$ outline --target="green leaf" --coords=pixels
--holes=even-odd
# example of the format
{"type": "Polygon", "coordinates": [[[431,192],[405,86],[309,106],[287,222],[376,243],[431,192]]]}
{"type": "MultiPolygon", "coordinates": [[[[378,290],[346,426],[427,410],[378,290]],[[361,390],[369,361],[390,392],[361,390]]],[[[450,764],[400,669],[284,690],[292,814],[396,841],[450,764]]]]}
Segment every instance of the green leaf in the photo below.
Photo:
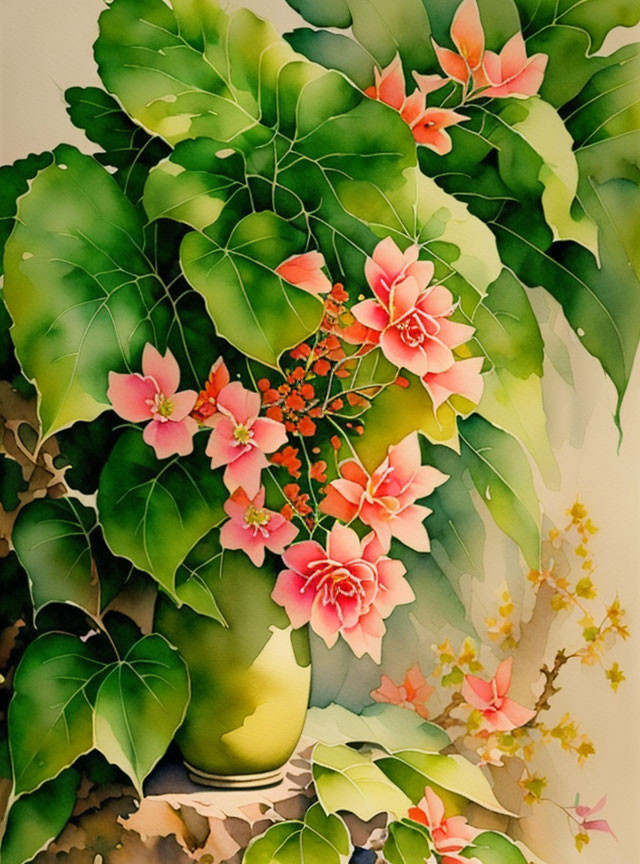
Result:
{"type": "Polygon", "coordinates": [[[162,139],[151,137],[131,120],[112,96],[98,87],[73,87],[65,91],[65,98],[68,104],[67,111],[74,125],[84,130],[89,139],[100,146],[104,152],[94,155],[99,164],[111,166],[117,169],[114,176],[126,196],[135,204],[140,201],[145,181],[150,169],[168,154],[169,149],[162,139]]]}
{"type": "Polygon", "coordinates": [[[349,0],[287,0],[290,6],[298,12],[310,23],[318,27],[327,27],[346,28],[350,26],[352,22],[349,0]]]}
{"type": "Polygon", "coordinates": [[[285,38],[292,48],[312,61],[328,69],[335,69],[346,75],[355,85],[364,90],[373,83],[373,74],[374,64],[371,55],[352,38],[335,32],[305,28],[297,28],[293,32],[285,34],[285,38]]]}
{"type": "MultiPolygon", "coordinates": [[[[503,47],[510,37],[520,30],[520,21],[516,3],[512,0],[478,0],[478,6],[483,29],[485,34],[486,46],[489,50],[498,51],[503,47]]],[[[427,9],[430,20],[434,38],[438,44],[455,49],[455,44],[451,41],[450,30],[454,15],[460,4],[459,0],[439,0],[435,2],[424,0],[424,4],[427,9]]]]}
{"type": "Polygon", "coordinates": [[[175,457],[161,461],[156,458],[153,450],[145,444],[139,431],[131,430],[122,435],[105,464],[99,486],[97,504],[106,542],[114,554],[121,555],[152,576],[175,598],[175,572],[197,542],[224,519],[223,503],[227,496],[220,473],[211,471],[209,458],[204,454],[205,436],[196,436],[194,453],[187,457],[175,457]]]}
{"type": "Polygon", "coordinates": [[[318,798],[326,813],[334,813],[343,810],[354,814],[359,818],[367,822],[377,814],[383,812],[388,812],[400,819],[406,814],[411,803],[405,794],[389,780],[371,758],[343,745],[331,746],[316,744],[312,756],[312,772],[318,798]]]}
{"type": "Polygon", "coordinates": [[[462,857],[477,859],[484,864],[527,864],[527,860],[519,849],[509,837],[495,832],[483,832],[475,837],[472,845],[468,847],[461,853],[462,857]]]}
{"type": "Polygon", "coordinates": [[[558,489],[560,482],[560,471],[549,441],[546,416],[543,402],[542,383],[537,374],[532,374],[525,380],[513,375],[506,369],[496,369],[485,377],[485,387],[483,397],[477,408],[477,413],[494,425],[516,437],[533,457],[547,485],[551,488],[558,489]]]}
{"type": "Polygon", "coordinates": [[[121,662],[114,666],[102,683],[98,692],[95,708],[95,745],[105,757],[128,774],[141,796],[143,781],[165,752],[185,715],[190,693],[189,676],[185,665],[178,653],[162,636],[154,634],[143,638],[133,646],[121,662]]]}
{"type": "Polygon", "coordinates": [[[438,752],[451,742],[445,732],[437,726],[424,720],[416,713],[394,705],[378,704],[367,706],[359,715],[337,704],[332,704],[325,708],[314,707],[309,710],[305,727],[305,734],[317,741],[329,745],[367,742],[378,745],[390,752],[407,746],[419,750],[438,752]]]}
{"type": "Polygon", "coordinates": [[[92,420],[106,409],[107,376],[110,370],[126,371],[137,366],[144,343],[154,339],[153,307],[164,294],[142,252],[142,229],[131,203],[126,199],[111,176],[92,159],[63,144],[54,151],[54,163],[39,172],[28,193],[19,200],[17,223],[6,245],[4,297],[14,323],[12,335],[19,360],[27,377],[35,381],[40,396],[39,411],[45,436],[80,420],[92,420]]]}
{"type": "Polygon", "coordinates": [[[391,864],[412,864],[412,862],[426,861],[429,857],[431,852],[431,846],[426,828],[419,823],[409,820],[402,820],[389,824],[389,837],[384,846],[383,851],[385,860],[391,864]]]}
{"type": "Polygon", "coordinates": [[[19,559],[28,574],[35,615],[50,603],[69,603],[87,611],[92,616],[97,616],[116,595],[127,580],[130,568],[125,562],[114,559],[105,547],[94,509],[86,507],[76,500],[68,497],[57,499],[37,499],[21,510],[14,526],[13,543],[19,559]]]}
{"type": "Polygon", "coordinates": [[[475,486],[498,526],[519,545],[529,566],[537,569],[540,559],[540,510],[529,464],[517,441],[508,434],[476,415],[461,422],[459,426],[462,445],[461,456],[468,468],[475,486]]]}
{"type": "Polygon", "coordinates": [[[28,488],[28,484],[23,478],[21,467],[19,463],[4,455],[0,455],[0,503],[5,512],[10,512],[19,506],[20,502],[19,493],[24,491],[28,488]]]}
{"type": "Polygon", "coordinates": [[[349,860],[351,845],[348,830],[340,817],[334,814],[326,815],[319,803],[315,803],[307,811],[303,821],[288,821],[275,824],[251,842],[244,855],[243,864],[345,864],[349,860]]]}
{"type": "Polygon", "coordinates": [[[558,24],[583,30],[591,38],[590,53],[598,51],[609,31],[618,26],[631,27],[640,21],[640,11],[635,0],[592,0],[586,3],[577,3],[573,0],[515,0],[520,12],[525,35],[530,39],[535,32],[558,24]]]}
{"type": "Polygon", "coordinates": [[[529,188],[524,191],[533,192],[538,182],[542,187],[541,202],[546,222],[552,230],[554,240],[573,240],[597,255],[597,228],[592,220],[583,214],[574,215],[574,205],[578,188],[578,167],[573,149],[573,141],[557,111],[537,96],[524,99],[501,100],[492,107],[492,113],[488,115],[489,121],[493,118],[498,122],[483,135],[498,148],[500,173],[507,186],[517,193],[525,183],[529,188]]]}
{"type": "Polygon", "coordinates": [[[214,225],[205,234],[193,233],[186,236],[181,247],[181,260],[186,278],[204,297],[218,332],[245,355],[276,368],[281,354],[304,340],[319,327],[323,313],[323,304],[309,293],[290,285],[278,276],[275,270],[288,257],[303,250],[305,236],[277,214],[264,211],[248,215],[233,227],[230,234],[214,225]]]}
{"type": "Polygon", "coordinates": [[[496,799],[491,786],[481,769],[460,755],[427,754],[412,750],[404,750],[393,755],[376,760],[376,765],[411,798],[414,804],[422,797],[425,785],[435,784],[436,786],[474,802],[489,810],[500,813],[509,814],[496,799]]]}
{"type": "Polygon", "coordinates": [[[178,569],[176,576],[176,595],[179,601],[190,607],[200,614],[211,618],[226,626],[226,621],[216,601],[215,592],[220,583],[223,561],[218,531],[214,529],[195,545],[178,569]]]}
{"type": "Polygon", "coordinates": [[[52,160],[52,153],[32,154],[23,159],[18,160],[12,165],[0,167],[0,275],[3,271],[2,266],[3,254],[6,242],[13,228],[18,206],[18,199],[29,189],[29,183],[39,171],[49,165],[52,160]]]}
{"type": "Polygon", "coordinates": [[[59,633],[49,633],[37,638],[27,649],[16,672],[14,684],[14,695],[9,708],[9,739],[16,797],[33,791],[71,765],[81,755],[90,751],[94,746],[92,705],[100,678],[104,675],[107,663],[94,646],[95,639],[85,643],[76,637],[59,633]]]}
{"type": "Polygon", "coordinates": [[[0,859],[3,864],[25,864],[30,861],[54,839],[60,834],[70,817],[76,802],[76,792],[80,779],[80,774],[74,770],[67,770],[32,793],[21,798],[13,804],[9,813],[5,832],[0,847],[0,859]]]}
{"type": "Polygon", "coordinates": [[[61,431],[55,437],[60,450],[60,456],[54,461],[57,468],[67,463],[64,479],[66,485],[86,495],[91,495],[96,492],[101,469],[119,436],[119,427],[122,421],[114,412],[108,412],[87,423],[78,422],[69,428],[61,431]],[[101,453],[101,461],[95,459],[95,453],[101,453]]]}

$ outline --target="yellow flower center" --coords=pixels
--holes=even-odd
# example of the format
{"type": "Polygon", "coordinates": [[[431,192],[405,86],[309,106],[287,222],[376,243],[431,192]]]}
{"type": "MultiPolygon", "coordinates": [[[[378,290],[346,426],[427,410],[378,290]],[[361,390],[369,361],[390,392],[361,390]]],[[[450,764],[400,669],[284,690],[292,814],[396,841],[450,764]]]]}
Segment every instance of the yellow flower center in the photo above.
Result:
{"type": "Polygon", "coordinates": [[[247,444],[250,442],[252,435],[250,430],[246,426],[242,425],[237,425],[234,429],[233,435],[235,440],[239,443],[243,444],[247,444]]]}
{"type": "Polygon", "coordinates": [[[259,510],[251,505],[246,512],[245,517],[245,522],[249,525],[258,527],[266,525],[270,520],[270,515],[268,511],[264,509],[259,510]]]}
{"type": "Polygon", "coordinates": [[[168,418],[173,413],[174,409],[174,405],[172,401],[161,395],[158,397],[157,413],[162,417],[168,418]]]}

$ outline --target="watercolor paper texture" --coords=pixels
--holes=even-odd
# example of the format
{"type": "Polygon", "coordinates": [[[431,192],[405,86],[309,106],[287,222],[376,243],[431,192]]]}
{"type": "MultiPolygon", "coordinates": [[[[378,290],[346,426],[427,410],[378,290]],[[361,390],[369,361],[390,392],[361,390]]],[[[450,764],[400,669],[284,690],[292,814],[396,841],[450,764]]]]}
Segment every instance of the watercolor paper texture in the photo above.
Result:
{"type": "Polygon", "coordinates": [[[640,769],[637,619],[640,403],[636,351],[640,333],[639,4],[604,0],[263,0],[6,0],[0,13],[0,242],[3,251],[0,326],[0,864],[163,862],[215,864],[564,864],[636,859],[640,769]]]}

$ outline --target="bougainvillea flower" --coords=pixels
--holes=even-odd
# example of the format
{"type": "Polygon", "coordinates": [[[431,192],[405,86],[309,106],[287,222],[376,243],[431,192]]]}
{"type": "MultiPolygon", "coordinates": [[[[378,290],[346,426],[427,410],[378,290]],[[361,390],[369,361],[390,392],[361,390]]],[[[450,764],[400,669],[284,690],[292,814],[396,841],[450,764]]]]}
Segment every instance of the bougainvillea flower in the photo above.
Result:
{"type": "Polygon", "coordinates": [[[366,327],[380,332],[380,346],[386,358],[399,367],[405,368],[421,377],[428,373],[443,372],[454,364],[452,349],[469,340],[475,331],[473,327],[448,320],[456,308],[451,292],[442,285],[429,286],[434,270],[433,263],[413,261],[409,264],[403,262],[413,259],[415,246],[402,255],[391,238],[387,238],[383,257],[388,259],[383,269],[376,261],[377,250],[367,263],[369,282],[377,298],[364,300],[352,308],[353,316],[366,327]],[[400,280],[404,269],[404,278],[400,280]]]}
{"type": "Polygon", "coordinates": [[[434,271],[431,263],[418,260],[420,250],[418,245],[412,245],[402,252],[390,236],[378,243],[371,257],[368,257],[365,263],[365,274],[369,285],[380,302],[384,307],[388,306],[391,289],[399,282],[408,277],[413,277],[421,284],[428,284],[434,271]]]}
{"type": "Polygon", "coordinates": [[[328,536],[326,549],[313,540],[295,544],[287,549],[282,558],[287,568],[279,574],[272,596],[275,602],[284,607],[294,627],[298,628],[308,623],[330,648],[334,646],[340,634],[358,658],[368,653],[378,664],[381,658],[382,637],[386,631],[384,621],[398,605],[412,602],[416,597],[404,577],[405,567],[401,562],[385,556],[376,538],[372,534],[361,540],[352,529],[336,523],[328,536]]]}
{"type": "Polygon", "coordinates": [[[464,0],[457,9],[453,19],[450,34],[458,53],[440,46],[432,40],[438,61],[445,72],[450,78],[463,85],[467,85],[470,78],[473,78],[474,86],[478,87],[484,85],[484,75],[482,65],[485,46],[485,37],[480,16],[477,0],[464,0]]]}
{"type": "Polygon", "coordinates": [[[240,382],[232,382],[221,390],[217,400],[217,407],[222,417],[217,420],[208,443],[206,452],[211,458],[211,468],[226,466],[223,481],[231,493],[241,486],[252,499],[259,491],[261,471],[270,465],[265,455],[274,452],[287,442],[286,430],[283,424],[271,419],[259,416],[261,401],[259,394],[244,388],[240,382]]]}
{"type": "Polygon", "coordinates": [[[193,437],[198,428],[195,420],[189,416],[198,395],[192,390],[177,392],[180,378],[179,367],[170,349],[163,356],[148,342],[142,355],[142,373],[125,374],[110,372],[107,396],[115,412],[125,420],[136,423],[150,420],[143,432],[144,441],[153,448],[158,458],[163,459],[175,454],[187,455],[193,451],[193,437]]]}
{"type": "Polygon", "coordinates": [[[500,663],[494,677],[490,682],[472,675],[466,675],[462,688],[462,694],[466,702],[472,707],[481,712],[489,728],[493,731],[506,732],[525,725],[536,716],[536,712],[523,706],[511,699],[507,695],[511,682],[513,658],[508,658],[500,663]]]}
{"type": "Polygon", "coordinates": [[[396,54],[394,58],[388,66],[381,70],[377,67],[374,68],[374,75],[375,83],[364,91],[365,95],[375,100],[380,101],[399,111],[403,108],[406,97],[405,89],[406,85],[400,54],[396,54]]]}
{"type": "Polygon", "coordinates": [[[350,460],[342,463],[340,467],[341,477],[328,485],[326,495],[320,505],[321,511],[348,523],[356,517],[373,529],[383,549],[388,551],[393,536],[417,551],[428,552],[430,548],[429,538],[423,522],[431,512],[427,507],[415,504],[416,500],[430,495],[435,489],[449,478],[432,466],[422,466],[418,434],[414,431],[397,445],[389,447],[388,455],[370,477],[360,463],[350,460]]]}
{"type": "Polygon", "coordinates": [[[484,380],[481,373],[483,362],[483,357],[473,357],[456,361],[449,369],[439,373],[429,373],[422,378],[423,385],[431,397],[436,410],[448,399],[453,395],[460,395],[476,404],[481,400],[484,388],[484,380]]]}
{"type": "Polygon", "coordinates": [[[207,426],[213,426],[220,416],[217,407],[217,399],[221,391],[230,381],[230,374],[221,356],[215,362],[211,368],[210,373],[204,388],[198,395],[196,403],[191,412],[191,416],[200,423],[207,426]]]}
{"type": "Polygon", "coordinates": [[[484,56],[483,67],[489,87],[477,95],[502,99],[508,97],[525,98],[537,94],[542,83],[548,61],[548,55],[540,52],[527,59],[525,43],[522,35],[519,31],[505,45],[499,55],[488,50],[484,56]]]}
{"type": "Polygon", "coordinates": [[[427,785],[423,798],[416,807],[410,808],[408,814],[410,819],[427,827],[436,851],[441,856],[440,860],[441,864],[465,864],[470,861],[479,864],[478,859],[465,857],[459,854],[470,845],[479,832],[468,824],[466,818],[459,815],[445,819],[445,809],[442,799],[427,785]]]}
{"type": "Polygon", "coordinates": [[[580,827],[588,832],[593,831],[609,833],[614,839],[618,839],[605,819],[591,819],[592,816],[602,810],[606,804],[607,799],[606,795],[601,798],[595,806],[589,807],[580,804],[580,795],[576,796],[576,805],[572,808],[567,808],[573,810],[580,821],[580,827]]]}
{"type": "Polygon", "coordinates": [[[427,683],[417,663],[407,671],[402,685],[396,685],[388,675],[382,675],[379,688],[371,691],[370,695],[375,701],[400,706],[414,711],[426,720],[430,716],[425,704],[436,689],[427,683]]]}
{"type": "Polygon", "coordinates": [[[265,491],[263,486],[254,498],[250,499],[243,489],[237,489],[224,505],[224,510],[230,518],[222,527],[220,533],[220,541],[223,548],[234,550],[243,549],[255,566],[260,567],[264,562],[266,549],[281,555],[299,532],[297,528],[281,514],[269,510],[264,507],[265,491]]]}
{"type": "Polygon", "coordinates": [[[316,296],[331,291],[332,283],[323,271],[325,264],[324,256],[320,252],[313,251],[290,257],[277,267],[275,272],[284,280],[316,296]]]}

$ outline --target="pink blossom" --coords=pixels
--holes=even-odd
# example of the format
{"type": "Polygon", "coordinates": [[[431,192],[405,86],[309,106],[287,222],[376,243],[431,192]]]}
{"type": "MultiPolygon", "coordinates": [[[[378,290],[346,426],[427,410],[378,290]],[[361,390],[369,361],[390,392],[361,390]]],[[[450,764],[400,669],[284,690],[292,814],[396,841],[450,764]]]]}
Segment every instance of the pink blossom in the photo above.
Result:
{"type": "Polygon", "coordinates": [[[224,505],[225,511],[230,518],[221,528],[220,541],[223,548],[234,550],[243,550],[257,568],[263,565],[265,557],[265,548],[280,555],[299,533],[297,528],[280,514],[264,508],[265,491],[263,486],[251,501],[243,489],[237,489],[224,505]]]}
{"type": "Polygon", "coordinates": [[[423,798],[416,807],[410,808],[408,814],[410,819],[427,827],[436,851],[441,856],[440,860],[441,864],[458,864],[481,863],[475,858],[467,858],[459,854],[470,845],[479,832],[475,829],[468,825],[466,818],[459,816],[445,818],[445,809],[442,799],[427,785],[423,798]]]}
{"type": "Polygon", "coordinates": [[[225,466],[224,483],[232,493],[241,486],[251,499],[259,492],[261,471],[270,465],[265,455],[274,452],[286,443],[287,437],[284,425],[277,421],[259,416],[261,401],[259,394],[244,388],[240,382],[232,382],[223,388],[217,399],[217,408],[222,417],[217,420],[205,451],[211,458],[212,469],[225,466]]]}
{"type": "Polygon", "coordinates": [[[525,43],[522,35],[519,31],[505,45],[499,55],[489,50],[484,56],[483,68],[489,87],[477,95],[498,98],[514,97],[525,98],[537,94],[543,81],[548,59],[546,54],[540,52],[527,59],[525,43]]]}
{"type": "Polygon", "coordinates": [[[322,254],[314,251],[290,257],[277,267],[275,272],[284,280],[316,296],[330,291],[332,286],[330,281],[323,271],[325,260],[322,254]]]}
{"type": "Polygon", "coordinates": [[[586,831],[595,831],[608,833],[617,840],[617,838],[606,820],[602,819],[593,820],[590,817],[602,810],[606,804],[607,799],[606,795],[601,798],[595,806],[589,807],[579,804],[580,796],[577,794],[575,807],[566,809],[573,810],[578,818],[580,827],[586,831]]]}
{"type": "Polygon", "coordinates": [[[377,299],[367,299],[355,305],[351,311],[355,318],[365,326],[380,333],[380,346],[387,359],[421,377],[431,373],[442,373],[454,364],[452,349],[470,340],[475,328],[449,320],[456,307],[451,292],[442,285],[429,285],[434,273],[433,263],[417,261],[418,247],[411,247],[403,254],[391,238],[386,238],[376,249],[372,259],[368,259],[365,270],[370,285],[377,299]]]}
{"type": "Polygon", "coordinates": [[[535,711],[524,707],[507,696],[511,681],[513,658],[500,662],[493,680],[487,681],[472,675],[466,675],[462,688],[462,695],[468,704],[481,712],[488,726],[491,731],[506,732],[525,725],[531,721],[536,715],[535,711]]]}
{"type": "Polygon", "coordinates": [[[327,493],[320,506],[323,512],[349,523],[357,517],[374,531],[383,549],[388,551],[393,536],[417,551],[426,552],[430,550],[429,538],[423,522],[431,512],[427,507],[415,504],[416,500],[426,497],[447,480],[447,476],[431,466],[422,466],[418,434],[414,431],[398,444],[389,448],[387,456],[371,477],[360,464],[352,460],[343,462],[340,468],[341,478],[331,482],[327,488],[327,493]]]}
{"type": "Polygon", "coordinates": [[[411,95],[405,96],[406,84],[400,56],[396,54],[394,60],[382,70],[374,68],[375,84],[364,91],[366,96],[383,102],[398,111],[411,130],[417,143],[428,147],[441,155],[450,152],[452,144],[449,135],[443,131],[447,127],[455,125],[469,118],[448,109],[431,107],[427,107],[427,95],[447,83],[446,79],[435,75],[425,76],[415,75],[419,87],[411,95]]]}
{"type": "Polygon", "coordinates": [[[481,400],[484,388],[484,381],[481,373],[484,357],[473,357],[456,361],[449,369],[439,373],[428,373],[422,379],[423,385],[431,397],[435,411],[453,395],[460,395],[476,404],[481,400]]]}
{"type": "Polygon", "coordinates": [[[398,605],[412,602],[416,597],[404,576],[406,571],[402,563],[385,556],[375,536],[371,534],[362,540],[348,527],[336,523],[328,535],[326,550],[314,540],[294,544],[282,555],[286,568],[279,574],[272,598],[285,609],[295,629],[307,624],[332,648],[340,634],[358,658],[368,653],[378,664],[381,658],[382,637],[386,631],[384,621],[398,605]]]}
{"type": "Polygon", "coordinates": [[[458,53],[440,46],[432,40],[438,61],[445,72],[451,79],[465,86],[473,79],[474,87],[480,87],[485,83],[482,65],[485,46],[485,37],[476,0],[463,0],[457,9],[453,19],[450,34],[458,53]]]}
{"type": "Polygon", "coordinates": [[[375,701],[400,706],[407,709],[413,710],[426,720],[430,716],[425,704],[436,689],[427,683],[417,663],[407,671],[402,685],[396,685],[388,675],[382,675],[379,688],[371,691],[370,695],[375,701]]]}
{"type": "Polygon", "coordinates": [[[177,363],[169,348],[163,357],[150,342],[146,344],[142,358],[142,373],[124,374],[110,371],[107,395],[115,412],[125,420],[136,423],[151,420],[144,429],[143,440],[154,449],[157,458],[162,459],[174,455],[189,455],[193,450],[193,437],[198,427],[196,421],[189,416],[198,394],[191,390],[177,392],[181,373],[177,363]]]}

